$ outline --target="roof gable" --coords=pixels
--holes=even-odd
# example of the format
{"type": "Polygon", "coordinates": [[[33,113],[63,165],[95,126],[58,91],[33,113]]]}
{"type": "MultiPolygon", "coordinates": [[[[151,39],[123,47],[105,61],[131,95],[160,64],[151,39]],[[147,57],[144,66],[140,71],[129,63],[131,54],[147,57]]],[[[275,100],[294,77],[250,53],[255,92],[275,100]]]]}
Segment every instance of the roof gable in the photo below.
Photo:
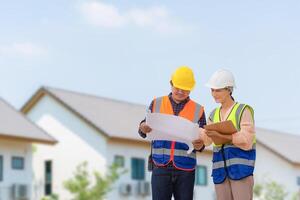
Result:
{"type": "MultiPolygon", "coordinates": [[[[21,110],[25,113],[29,110],[42,95],[48,94],[54,98],[77,115],[82,118],[88,123],[109,137],[131,140],[146,141],[140,137],[138,133],[138,126],[141,120],[144,118],[146,110],[146,106],[100,97],[65,90],[46,87],[47,88],[41,88],[24,106],[21,110]]],[[[300,142],[300,136],[282,133],[276,131],[259,128],[256,128],[256,132],[257,141],[281,157],[294,164],[300,164],[300,153],[297,146],[300,142]]]]}
{"type": "Polygon", "coordinates": [[[58,89],[44,87],[39,90],[22,108],[22,112],[27,113],[43,95],[49,95],[52,97],[75,114],[100,132],[110,137],[114,138],[118,138],[144,141],[137,133],[139,123],[145,117],[146,106],[134,104],[102,97],[98,97],[90,95],[58,89]]]}
{"type": "Polygon", "coordinates": [[[22,141],[33,142],[44,143],[49,144],[53,144],[57,142],[56,140],[41,129],[30,121],[21,113],[15,110],[12,106],[7,103],[2,99],[0,99],[0,138],[22,141]]]}

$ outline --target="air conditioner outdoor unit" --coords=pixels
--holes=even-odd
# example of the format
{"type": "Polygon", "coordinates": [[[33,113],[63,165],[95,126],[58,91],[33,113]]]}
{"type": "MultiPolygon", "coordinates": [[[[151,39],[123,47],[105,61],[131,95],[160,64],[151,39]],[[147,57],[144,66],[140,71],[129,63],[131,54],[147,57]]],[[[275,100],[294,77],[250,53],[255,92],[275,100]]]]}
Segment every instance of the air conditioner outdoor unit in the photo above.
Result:
{"type": "Polygon", "coordinates": [[[137,190],[139,195],[143,196],[147,196],[150,195],[150,183],[145,181],[139,181],[138,184],[137,190]]]}
{"type": "Polygon", "coordinates": [[[119,193],[124,196],[127,196],[131,194],[132,192],[132,188],[131,184],[127,183],[122,183],[121,185],[120,183],[119,189],[119,193]]]}
{"type": "Polygon", "coordinates": [[[21,184],[13,184],[12,189],[12,199],[15,200],[27,200],[29,199],[28,194],[28,190],[27,185],[21,184]]]}

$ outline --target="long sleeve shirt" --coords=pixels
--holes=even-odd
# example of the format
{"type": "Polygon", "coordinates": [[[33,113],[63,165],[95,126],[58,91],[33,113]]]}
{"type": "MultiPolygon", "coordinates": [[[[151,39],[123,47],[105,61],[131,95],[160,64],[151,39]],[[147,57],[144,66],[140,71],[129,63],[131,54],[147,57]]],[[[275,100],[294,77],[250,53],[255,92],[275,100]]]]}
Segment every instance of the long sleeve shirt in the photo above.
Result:
{"type": "MultiPolygon", "coordinates": [[[[171,92],[168,96],[169,98],[173,109],[174,115],[178,116],[181,110],[183,110],[183,109],[186,104],[190,99],[189,97],[183,101],[179,103],[177,103],[173,100],[172,95],[172,93],[171,92]]],[[[206,123],[206,117],[204,111],[203,113],[199,120],[198,119],[198,124],[200,128],[203,128],[206,123]]],[[[141,137],[146,138],[146,134],[144,133],[139,129],[138,132],[141,137]]],[[[152,101],[149,107],[149,109],[152,113],[153,107],[153,101],[152,101]]],[[[146,121],[145,120],[145,119],[141,121],[140,124],[146,121]]],[[[202,151],[205,147],[204,145],[203,148],[199,151],[202,151]]]]}
{"type": "MultiPolygon", "coordinates": [[[[232,143],[236,146],[244,150],[249,150],[252,148],[254,136],[255,136],[255,127],[251,112],[248,108],[246,108],[243,113],[241,119],[240,126],[241,130],[237,132],[232,135],[232,143]]],[[[201,129],[201,138],[204,142],[205,146],[212,144],[212,140],[203,132],[203,129],[201,129]]],[[[220,114],[221,118],[221,121],[224,121],[230,113],[234,105],[226,112],[226,113],[222,115],[222,113],[220,114]]],[[[208,120],[208,124],[209,124],[213,123],[209,118],[208,120]]]]}

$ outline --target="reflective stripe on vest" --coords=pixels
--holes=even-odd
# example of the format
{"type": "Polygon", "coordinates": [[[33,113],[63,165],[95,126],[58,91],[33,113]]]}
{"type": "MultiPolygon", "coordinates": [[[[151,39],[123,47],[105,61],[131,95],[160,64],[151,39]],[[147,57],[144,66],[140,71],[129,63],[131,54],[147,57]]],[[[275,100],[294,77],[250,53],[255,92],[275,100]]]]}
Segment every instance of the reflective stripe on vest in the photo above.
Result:
{"type": "Polygon", "coordinates": [[[195,110],[193,122],[195,123],[199,123],[198,122],[200,118],[203,113],[203,110],[201,113],[202,106],[198,104],[196,104],[196,109],[195,110]]]}
{"type": "MultiPolygon", "coordinates": [[[[233,111],[234,113],[235,111],[235,120],[233,120],[233,123],[237,129],[238,130],[240,130],[240,122],[242,113],[247,106],[248,105],[242,104],[240,104],[236,103],[232,109],[232,110],[228,117],[226,118],[230,118],[233,111]]],[[[221,121],[220,116],[220,108],[216,108],[210,113],[210,117],[209,117],[212,122],[219,122],[221,121]]]]}
{"type": "MultiPolygon", "coordinates": [[[[249,108],[252,115],[253,120],[253,109],[249,106],[245,104],[240,104],[236,103],[233,107],[231,111],[226,120],[231,120],[238,131],[240,131],[240,123],[242,114],[246,107],[248,107],[249,108]]],[[[213,122],[219,122],[221,121],[220,114],[220,108],[215,108],[210,114],[209,119],[213,122]]],[[[220,147],[223,145],[219,145],[213,144],[214,147],[220,147]]],[[[254,135],[253,143],[256,143],[256,138],[254,135]]]]}
{"type": "MultiPolygon", "coordinates": [[[[231,144],[227,144],[225,145],[224,145],[223,149],[230,148],[239,148],[231,144]]],[[[223,147],[216,146],[213,148],[213,152],[215,153],[219,152],[222,148],[223,147]]],[[[256,149],[256,144],[255,142],[252,146],[252,149],[256,149]]]]}
{"type": "MultiPolygon", "coordinates": [[[[241,165],[240,164],[254,167],[255,164],[255,160],[251,160],[239,158],[234,158],[226,160],[226,166],[229,167],[233,165],[239,165],[237,164],[241,165]]],[[[225,161],[221,161],[213,163],[213,169],[223,168],[225,167],[224,162],[225,161]]]]}
{"type": "MultiPolygon", "coordinates": [[[[159,141],[154,141],[152,148],[153,158],[154,162],[158,165],[166,165],[169,161],[173,160],[175,167],[185,170],[193,170],[195,167],[196,159],[196,155],[195,151],[190,154],[187,154],[188,147],[185,143],[181,143],[173,141],[164,141],[159,143],[159,141]],[[161,148],[154,148],[161,145],[157,144],[162,144],[161,148]]],[[[183,117],[197,124],[204,111],[202,106],[198,104],[191,100],[189,100],[185,105],[183,109],[179,112],[178,116],[183,117]]],[[[154,99],[153,104],[152,112],[159,113],[174,115],[174,111],[173,110],[172,105],[168,96],[165,96],[154,99]]]]}
{"type": "MultiPolygon", "coordinates": [[[[199,123],[198,122],[203,113],[203,107],[200,105],[196,103],[191,100],[189,100],[189,102],[187,104],[191,102],[191,103],[195,104],[195,110],[193,114],[193,117],[190,119],[189,120],[195,123],[199,123]]],[[[153,112],[157,113],[161,113],[161,107],[165,105],[163,104],[167,101],[170,101],[168,96],[164,96],[166,97],[160,97],[156,99],[153,105],[153,112]]],[[[171,113],[164,113],[167,114],[171,114],[175,115],[174,114],[172,109],[171,113]]],[[[179,115],[180,117],[180,112],[179,115]]]]}
{"type": "Polygon", "coordinates": [[[158,98],[155,100],[155,104],[153,106],[155,107],[153,109],[155,110],[152,110],[156,113],[160,113],[160,109],[162,105],[162,102],[163,98],[158,98]]]}
{"type": "MultiPolygon", "coordinates": [[[[252,149],[248,151],[243,150],[232,144],[216,145],[214,143],[213,150],[213,170],[212,174],[214,183],[216,184],[221,183],[225,180],[228,175],[230,179],[237,180],[252,175],[254,170],[256,153],[256,139],[254,138],[253,142],[252,149]]],[[[241,117],[245,108],[249,108],[253,118],[253,109],[249,106],[244,104],[240,104],[236,103],[233,107],[231,111],[226,120],[231,120],[238,131],[240,131],[240,127],[241,117]]],[[[216,108],[211,112],[209,117],[211,121],[216,123],[221,121],[220,116],[220,108],[216,108]]]]}
{"type": "MultiPolygon", "coordinates": [[[[183,156],[191,158],[196,159],[196,154],[194,153],[189,154],[185,153],[188,151],[186,150],[174,149],[174,155],[179,156],[183,156]]],[[[152,150],[152,153],[155,154],[165,154],[170,155],[171,149],[165,148],[160,148],[158,149],[156,148],[152,150]]]]}

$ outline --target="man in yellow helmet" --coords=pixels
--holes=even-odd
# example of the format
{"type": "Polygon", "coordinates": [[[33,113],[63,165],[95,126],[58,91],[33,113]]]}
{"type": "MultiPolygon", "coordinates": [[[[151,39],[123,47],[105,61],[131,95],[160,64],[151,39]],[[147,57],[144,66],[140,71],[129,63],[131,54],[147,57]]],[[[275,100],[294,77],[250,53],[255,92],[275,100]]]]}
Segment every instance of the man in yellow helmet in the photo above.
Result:
{"type": "MultiPolygon", "coordinates": [[[[202,151],[205,147],[203,144],[202,140],[195,140],[193,143],[195,149],[191,154],[187,154],[188,146],[187,144],[174,141],[158,140],[154,140],[152,143],[152,148],[151,159],[154,165],[153,169],[151,182],[152,186],[152,200],[171,200],[172,196],[174,196],[175,200],[193,200],[193,193],[195,177],[196,157],[196,151],[202,151]]],[[[189,98],[190,91],[194,88],[195,84],[193,71],[188,66],[183,66],[176,69],[171,78],[171,93],[167,96],[156,98],[150,103],[149,110],[153,112],[174,115],[183,117],[195,123],[198,123],[201,128],[206,124],[206,120],[203,107],[189,98]]],[[[151,132],[151,128],[146,123],[144,119],[140,124],[139,129],[139,133],[143,138],[147,137],[147,133],[151,132]]]]}

